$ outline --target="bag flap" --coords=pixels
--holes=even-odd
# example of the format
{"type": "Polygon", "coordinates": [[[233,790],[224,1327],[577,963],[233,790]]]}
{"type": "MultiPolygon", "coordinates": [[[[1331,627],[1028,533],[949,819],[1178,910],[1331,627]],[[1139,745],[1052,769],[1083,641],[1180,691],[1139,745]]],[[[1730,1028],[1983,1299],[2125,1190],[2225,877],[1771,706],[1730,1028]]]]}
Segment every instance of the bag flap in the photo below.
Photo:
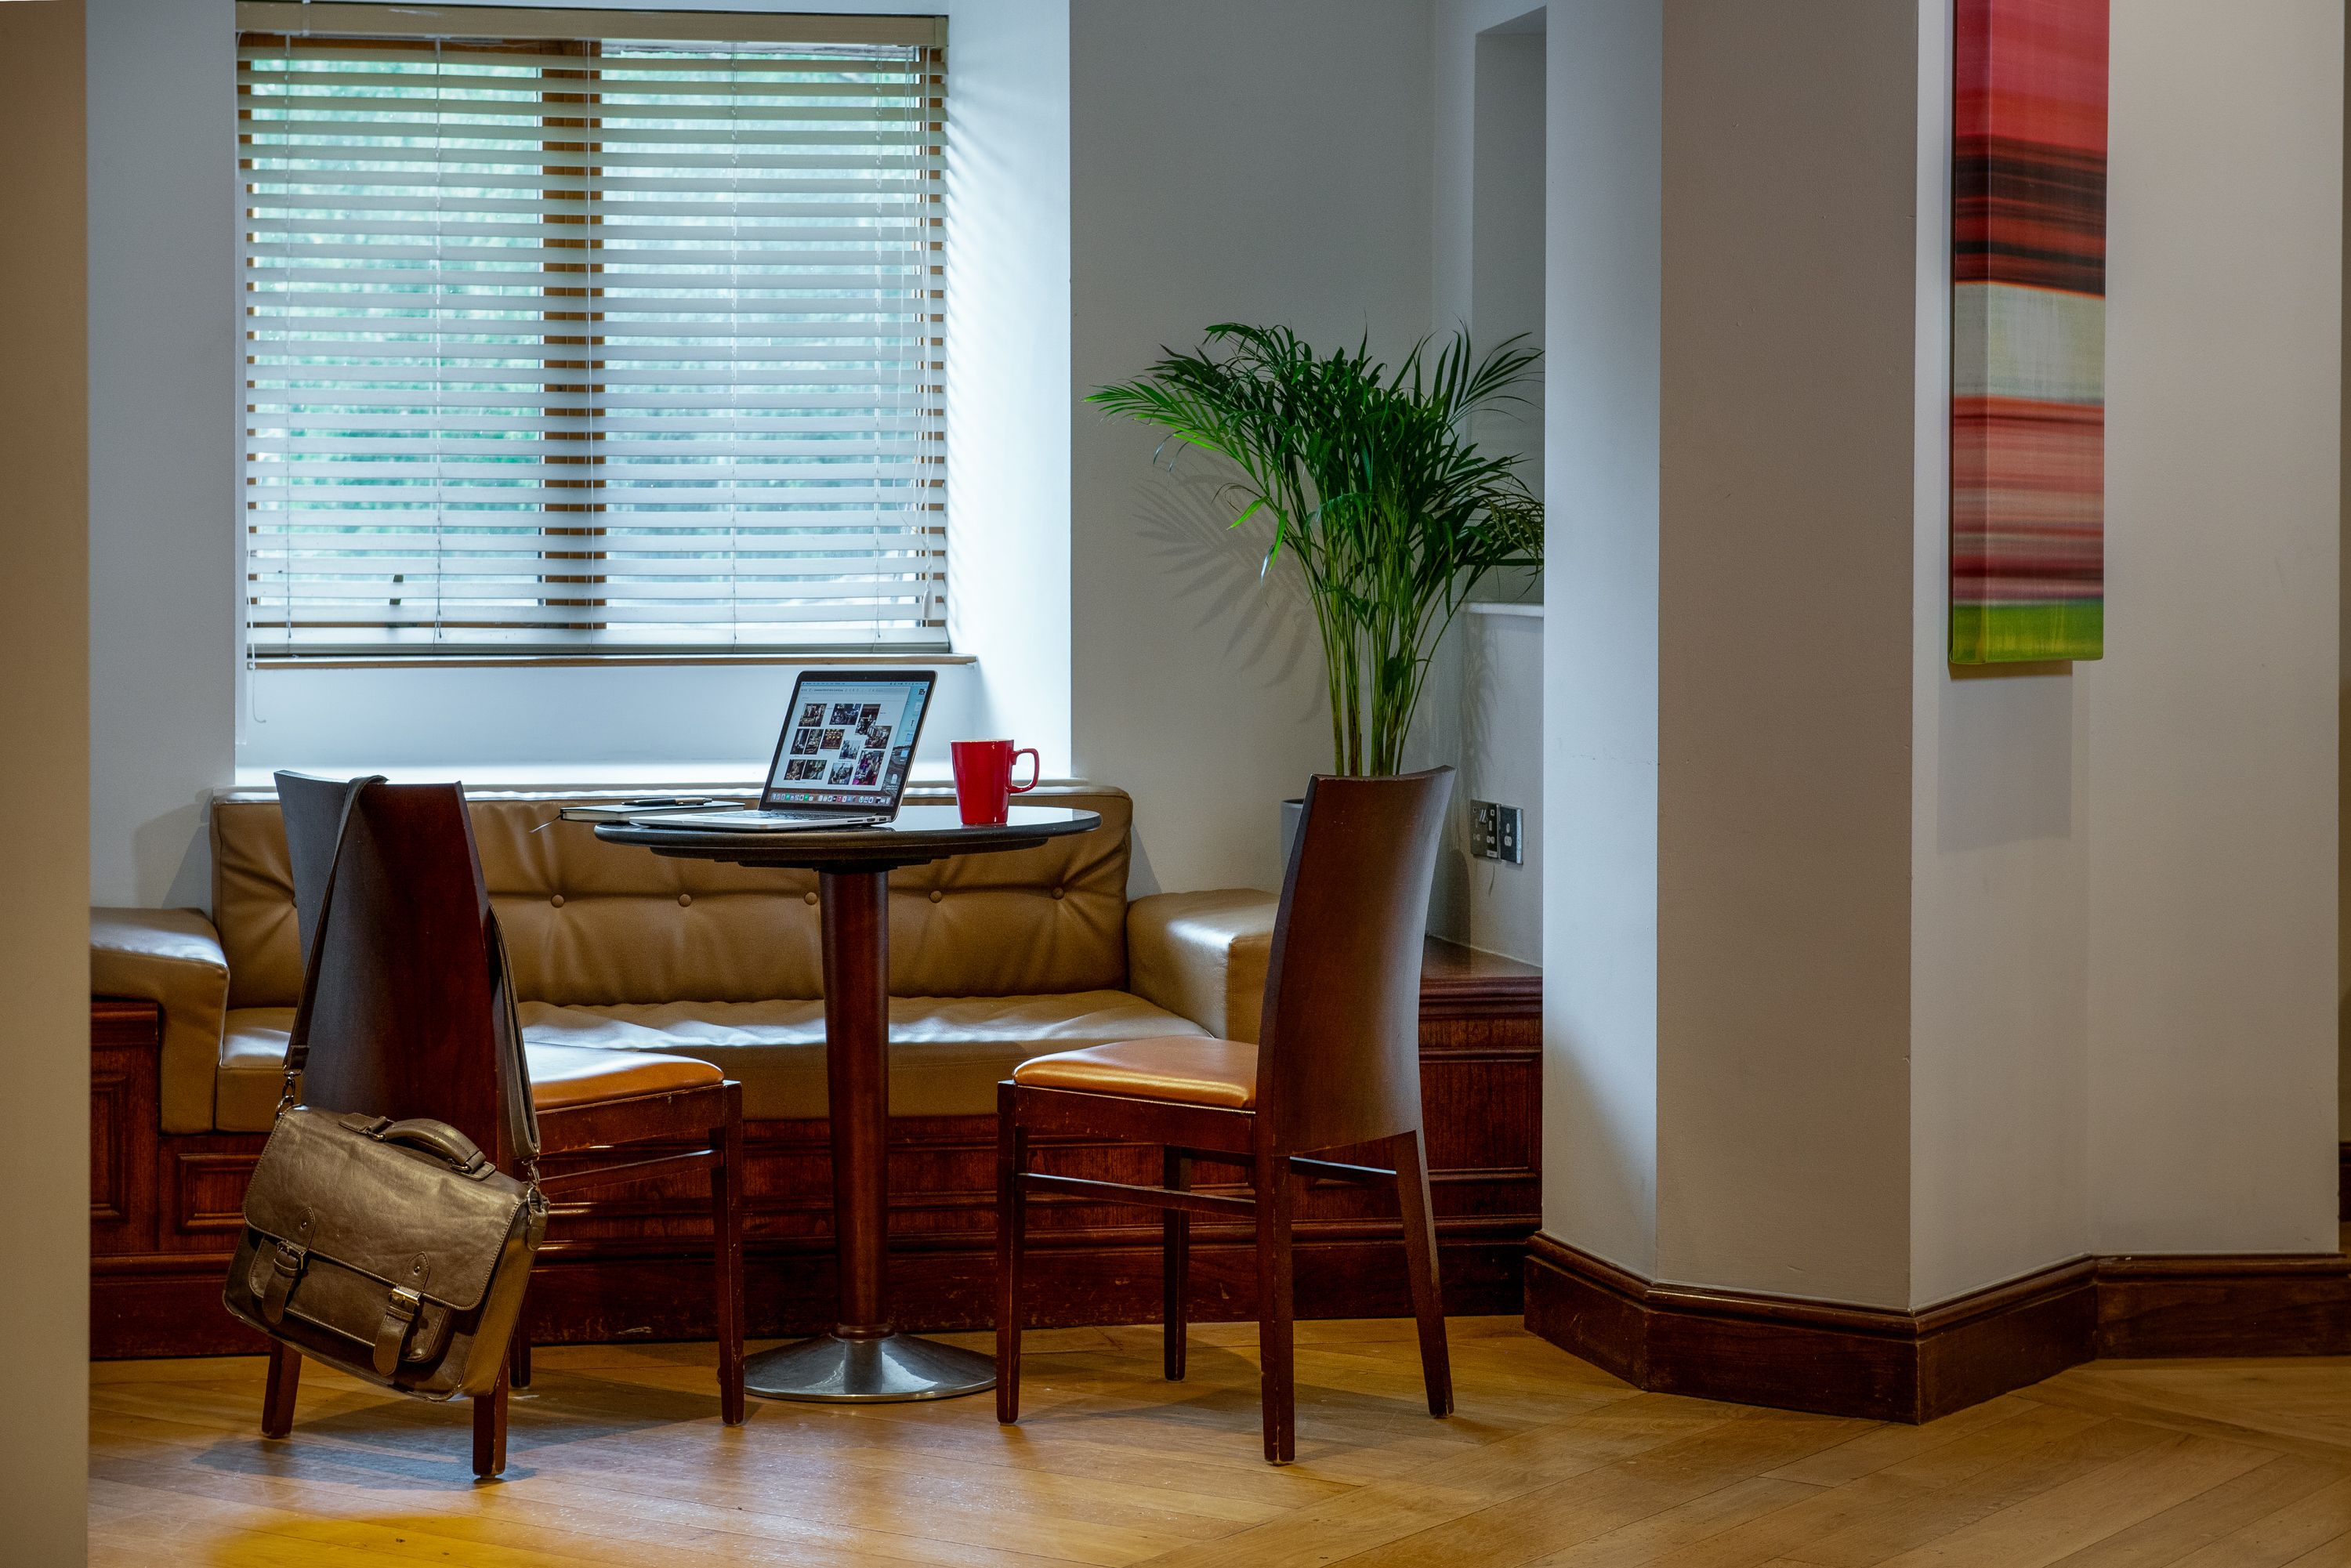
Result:
{"type": "Polygon", "coordinates": [[[480,1304],[527,1196],[520,1183],[495,1171],[477,1179],[460,1176],[437,1160],[377,1141],[341,1125],[331,1113],[298,1106],[278,1118],[243,1203],[245,1221],[255,1229],[462,1312],[480,1304]]]}

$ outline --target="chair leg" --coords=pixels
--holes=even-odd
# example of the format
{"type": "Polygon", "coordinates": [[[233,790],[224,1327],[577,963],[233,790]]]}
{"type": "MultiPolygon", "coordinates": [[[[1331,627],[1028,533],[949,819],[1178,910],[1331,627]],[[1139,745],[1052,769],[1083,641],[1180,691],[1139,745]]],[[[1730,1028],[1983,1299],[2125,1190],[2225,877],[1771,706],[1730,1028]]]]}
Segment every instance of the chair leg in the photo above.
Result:
{"type": "Polygon", "coordinates": [[[1258,1277],[1262,1424],[1265,1459],[1273,1464],[1289,1463],[1295,1458],[1295,1398],[1292,1324],[1291,1233],[1296,1187],[1285,1156],[1259,1155],[1255,1167],[1258,1277]]]}
{"type": "Polygon", "coordinates": [[[1025,1239],[1025,1196],[1019,1178],[1025,1167],[1027,1133],[1017,1124],[1012,1105],[1013,1092],[1008,1084],[999,1092],[999,1128],[998,1166],[998,1199],[997,1411],[998,1422],[1008,1425],[1019,1419],[1022,1315],[1021,1271],[1025,1239]]]}
{"type": "Polygon", "coordinates": [[[287,1437],[292,1426],[301,1367],[300,1353],[287,1344],[271,1341],[261,1425],[262,1436],[271,1438],[287,1437]]]}
{"type": "Polygon", "coordinates": [[[1455,1407],[1441,1290],[1433,1213],[1422,1135],[1417,1128],[1388,1141],[1396,1177],[1411,1295],[1416,1314],[1427,1400],[1432,1416],[1447,1416],[1455,1407]]]}
{"type": "Polygon", "coordinates": [[[716,1301],[717,1371],[724,1424],[739,1425],[746,1420],[742,1239],[744,1168],[743,1138],[739,1099],[730,1100],[726,1121],[710,1133],[715,1157],[711,1169],[716,1301]]]}
{"type": "Polygon", "coordinates": [[[531,1385],[531,1347],[528,1328],[526,1299],[525,1312],[518,1313],[510,1341],[508,1379],[511,1388],[527,1390],[531,1385]]]}
{"type": "Polygon", "coordinates": [[[491,1479],[501,1474],[506,1467],[508,1389],[507,1371],[502,1364],[496,1384],[490,1393],[473,1396],[473,1469],[477,1479],[491,1479]]]}
{"type": "MultiPolygon", "coordinates": [[[[1171,1209],[1163,1211],[1164,1376],[1170,1381],[1184,1380],[1186,1371],[1187,1293],[1190,1215],[1187,1210],[1171,1209]]],[[[1164,1150],[1163,1184],[1173,1191],[1190,1189],[1192,1160],[1173,1147],[1164,1150]]]]}

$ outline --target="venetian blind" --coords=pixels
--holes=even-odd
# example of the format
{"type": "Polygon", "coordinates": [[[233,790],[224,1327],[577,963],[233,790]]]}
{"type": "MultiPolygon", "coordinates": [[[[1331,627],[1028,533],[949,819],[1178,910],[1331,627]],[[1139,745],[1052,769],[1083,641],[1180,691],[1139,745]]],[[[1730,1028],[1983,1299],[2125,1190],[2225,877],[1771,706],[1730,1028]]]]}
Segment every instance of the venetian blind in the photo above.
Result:
{"type": "Polygon", "coordinates": [[[242,491],[249,649],[255,657],[709,653],[946,645],[942,246],[945,23],[930,19],[244,5],[238,7],[245,453],[242,491]]]}

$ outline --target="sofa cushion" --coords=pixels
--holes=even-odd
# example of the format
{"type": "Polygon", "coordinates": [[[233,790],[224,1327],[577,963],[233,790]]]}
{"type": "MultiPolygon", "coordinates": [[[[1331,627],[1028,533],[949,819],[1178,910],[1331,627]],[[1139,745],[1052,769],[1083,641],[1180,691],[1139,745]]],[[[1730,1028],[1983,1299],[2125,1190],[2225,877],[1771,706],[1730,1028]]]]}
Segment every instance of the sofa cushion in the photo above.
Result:
{"type": "MultiPolygon", "coordinates": [[[[1051,1052],[1134,1038],[1203,1034],[1197,1026],[1126,992],[1104,988],[1055,995],[891,998],[890,1109],[896,1115],[990,1114],[996,1108],[996,1085],[1024,1060],[1051,1052]]],[[[528,1044],[663,1053],[709,1061],[743,1084],[747,1119],[820,1117],[827,1113],[822,1004],[813,1000],[559,1006],[530,1001],[519,1009],[528,1044]]],[[[238,1009],[228,1013],[216,1085],[215,1124],[225,1132],[260,1132],[269,1127],[279,1095],[284,1054],[293,1008],[238,1009]]]]}
{"type": "MultiPolygon", "coordinates": [[[[566,1006],[661,1003],[685,997],[741,1003],[817,997],[822,986],[814,873],[664,858],[641,848],[602,842],[587,825],[553,821],[566,800],[612,797],[472,793],[468,810],[486,886],[500,915],[521,998],[566,1006]]],[[[1126,988],[1125,916],[1131,802],[1121,790],[1056,781],[1024,798],[1024,802],[1097,810],[1102,826],[1029,850],[949,859],[890,873],[889,990],[901,997],[1013,997],[1126,988]]],[[[230,1008],[292,1007],[300,987],[289,863],[275,795],[242,790],[214,800],[214,920],[230,970],[230,1008]]],[[[946,803],[952,792],[929,784],[909,790],[910,803],[946,803]]]]}

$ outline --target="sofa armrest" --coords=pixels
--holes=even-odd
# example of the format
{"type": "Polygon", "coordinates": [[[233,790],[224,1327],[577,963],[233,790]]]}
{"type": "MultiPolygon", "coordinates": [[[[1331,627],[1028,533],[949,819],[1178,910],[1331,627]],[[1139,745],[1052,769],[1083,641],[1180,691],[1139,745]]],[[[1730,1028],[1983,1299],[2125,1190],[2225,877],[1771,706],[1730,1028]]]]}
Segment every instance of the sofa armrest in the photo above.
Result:
{"type": "Polygon", "coordinates": [[[214,1128],[214,1092],[229,984],[228,967],[214,925],[195,910],[94,908],[90,912],[91,994],[152,1000],[160,1006],[163,1020],[159,1074],[161,1130],[166,1133],[205,1133],[214,1128]]]}
{"type": "Polygon", "coordinates": [[[1153,1004],[1194,1020],[1217,1037],[1251,1043],[1259,1040],[1272,932],[1279,901],[1277,895],[1250,888],[1149,895],[1131,902],[1126,916],[1131,988],[1153,1004]]]}

